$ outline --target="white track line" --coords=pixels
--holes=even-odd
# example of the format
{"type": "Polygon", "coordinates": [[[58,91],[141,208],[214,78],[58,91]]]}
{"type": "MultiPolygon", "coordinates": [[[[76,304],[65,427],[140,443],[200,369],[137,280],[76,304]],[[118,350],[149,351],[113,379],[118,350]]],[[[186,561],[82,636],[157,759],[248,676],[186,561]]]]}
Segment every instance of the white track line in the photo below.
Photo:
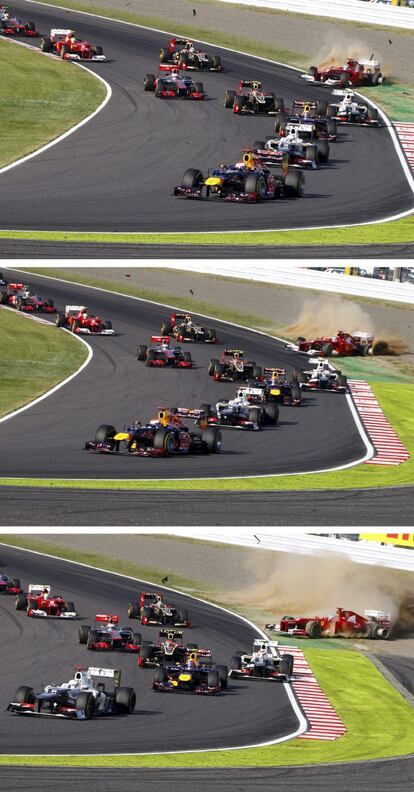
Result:
{"type": "MultiPolygon", "coordinates": [[[[308,730],[308,724],[291,690],[289,683],[283,683],[286,692],[299,724],[297,729],[289,735],[269,741],[239,746],[171,751],[163,751],[136,753],[96,754],[91,754],[94,756],[145,756],[179,754],[191,754],[209,752],[243,750],[279,744],[300,736],[308,730]]],[[[19,551],[28,552],[88,569],[93,569],[128,580],[137,581],[144,585],[155,586],[159,589],[179,594],[189,599],[205,604],[230,615],[245,623],[258,633],[260,637],[267,638],[266,633],[246,618],[228,609],[179,590],[156,584],[152,581],[148,581],[86,564],[76,562],[46,553],[26,549],[2,542],[2,545],[19,551]]],[[[47,756],[67,756],[67,754],[47,754],[47,756]]],[[[76,757],[91,756],[90,754],[75,754],[76,757]]],[[[25,754],[25,756],[37,756],[40,754],[25,754]]],[[[12,754],[6,755],[16,757],[21,755],[12,754]]]]}
{"type": "MultiPolygon", "coordinates": [[[[347,228],[391,222],[413,214],[414,207],[398,214],[371,221],[346,224],[338,224],[327,226],[309,226],[297,228],[257,229],[234,229],[227,231],[208,231],[210,235],[220,234],[249,233],[253,234],[273,232],[290,231],[321,230],[328,228],[347,228]]],[[[403,171],[414,195],[414,180],[391,122],[383,111],[371,100],[361,94],[355,93],[359,95],[373,107],[377,109],[385,123],[388,130],[403,171]]],[[[173,32],[150,27],[83,11],[77,11],[68,7],[56,6],[39,2],[35,0],[25,0],[25,2],[49,8],[55,8],[59,10],[64,10],[90,17],[95,17],[108,21],[148,30],[170,36],[175,36],[173,32]]],[[[200,43],[225,51],[243,55],[263,62],[270,63],[298,72],[302,71],[301,69],[273,60],[242,51],[229,48],[199,39],[195,39],[200,43]]],[[[157,232],[161,235],[166,234],[174,236],[182,235],[182,232],[157,232]]],[[[154,232],[129,232],[138,233],[142,236],[153,235],[154,232]]],[[[125,236],[125,232],[109,232],[113,235],[125,236]]],[[[63,233],[52,228],[49,232],[63,233]]],[[[37,229],[31,229],[28,233],[36,233],[37,229]]],[[[91,233],[98,233],[93,231],[85,232],[78,232],[84,234],[91,233]]],[[[196,234],[203,233],[202,230],[190,233],[196,234]]],[[[6,231],[17,231],[12,229],[6,229],[6,231]]],[[[30,157],[45,149],[43,148],[30,157]]],[[[59,137],[55,142],[59,142],[59,137]]],[[[83,123],[90,119],[86,119],[83,123]]]]}

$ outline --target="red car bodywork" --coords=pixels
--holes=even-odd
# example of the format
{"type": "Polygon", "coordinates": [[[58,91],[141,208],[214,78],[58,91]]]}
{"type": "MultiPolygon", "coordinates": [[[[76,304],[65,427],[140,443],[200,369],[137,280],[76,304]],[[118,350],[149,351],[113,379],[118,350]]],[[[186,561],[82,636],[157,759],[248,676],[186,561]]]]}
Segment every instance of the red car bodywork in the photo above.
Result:
{"type": "Polygon", "coordinates": [[[369,345],[373,339],[368,338],[366,343],[362,343],[360,339],[341,330],[334,336],[316,338],[309,340],[302,338],[297,338],[298,351],[303,352],[308,352],[311,350],[317,350],[320,356],[326,356],[335,355],[342,356],[363,355],[368,353],[369,349],[369,345]]]}
{"type": "Polygon", "coordinates": [[[325,69],[318,69],[318,67],[310,67],[308,74],[316,81],[323,82],[337,83],[341,87],[345,87],[348,85],[356,86],[370,84],[374,85],[379,84],[383,81],[383,77],[379,69],[379,63],[375,67],[373,62],[372,69],[366,67],[369,62],[360,61],[353,59],[349,59],[342,66],[332,65],[325,69]]]}
{"type": "Polygon", "coordinates": [[[49,299],[44,300],[30,291],[27,285],[22,283],[9,283],[6,290],[0,293],[0,302],[11,306],[24,312],[34,312],[39,311],[47,313],[54,313],[56,310],[53,304],[53,300],[49,299]]]}
{"type": "Polygon", "coordinates": [[[158,78],[151,74],[145,75],[144,82],[144,90],[149,91],[153,91],[158,98],[177,98],[199,100],[205,100],[205,93],[202,83],[194,83],[190,76],[179,77],[177,68],[171,68],[158,78]]]}
{"type": "Polygon", "coordinates": [[[75,38],[73,31],[63,30],[52,30],[49,37],[42,38],[41,43],[41,52],[54,54],[63,59],[68,60],[72,59],[79,60],[106,60],[103,54],[102,47],[93,45],[88,41],[75,38]]]}
{"type": "Polygon", "coordinates": [[[0,594],[19,594],[22,590],[20,584],[20,580],[16,578],[9,579],[7,575],[0,574],[0,594]]]}
{"type": "Polygon", "coordinates": [[[7,36],[20,36],[37,37],[38,33],[33,22],[26,22],[12,18],[6,19],[0,19],[0,34],[7,36]]]}
{"type": "Polygon", "coordinates": [[[92,314],[88,314],[85,306],[66,306],[65,313],[58,313],[56,319],[56,326],[61,327],[68,326],[71,331],[76,334],[94,334],[115,335],[110,321],[104,321],[98,316],[92,314]]]}
{"type": "Polygon", "coordinates": [[[42,587],[33,586],[29,586],[27,594],[21,593],[17,593],[15,606],[17,610],[26,610],[28,617],[49,617],[60,618],[65,613],[71,614],[70,618],[75,617],[74,607],[73,603],[69,603],[60,595],[50,596],[50,586],[46,587],[49,591],[49,596],[45,596],[44,591],[40,591],[42,587]]]}
{"type": "Polygon", "coordinates": [[[131,641],[124,640],[122,633],[122,628],[119,628],[119,615],[97,614],[95,618],[95,627],[93,632],[98,631],[98,640],[87,640],[87,646],[88,650],[103,651],[118,650],[126,652],[138,653],[140,648],[140,643],[135,643],[131,641]],[[111,629],[106,632],[105,628],[99,633],[100,626],[111,624],[111,629]]]}
{"type": "Polygon", "coordinates": [[[364,617],[354,611],[338,608],[335,614],[324,617],[293,617],[287,616],[282,618],[279,624],[273,625],[266,625],[267,628],[272,629],[278,634],[314,638],[341,637],[359,637],[388,639],[390,631],[390,614],[383,614],[375,616],[369,615],[368,611],[364,617]]]}
{"type": "Polygon", "coordinates": [[[192,362],[190,352],[183,353],[180,347],[170,345],[171,340],[169,336],[151,336],[151,346],[146,348],[145,344],[138,348],[137,355],[137,360],[145,361],[147,366],[152,367],[167,367],[192,368],[192,362]]]}

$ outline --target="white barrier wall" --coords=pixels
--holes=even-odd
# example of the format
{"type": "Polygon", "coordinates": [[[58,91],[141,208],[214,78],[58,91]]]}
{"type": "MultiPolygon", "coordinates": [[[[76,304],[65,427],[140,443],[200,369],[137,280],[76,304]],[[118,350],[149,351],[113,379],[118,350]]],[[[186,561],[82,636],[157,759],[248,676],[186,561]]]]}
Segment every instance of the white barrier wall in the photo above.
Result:
{"type": "Polygon", "coordinates": [[[257,7],[280,11],[307,14],[323,17],[327,17],[350,21],[355,21],[391,27],[403,28],[407,30],[414,30],[414,9],[409,7],[400,7],[388,5],[383,3],[363,2],[359,0],[218,0],[230,4],[244,5],[250,7],[257,7]]]}

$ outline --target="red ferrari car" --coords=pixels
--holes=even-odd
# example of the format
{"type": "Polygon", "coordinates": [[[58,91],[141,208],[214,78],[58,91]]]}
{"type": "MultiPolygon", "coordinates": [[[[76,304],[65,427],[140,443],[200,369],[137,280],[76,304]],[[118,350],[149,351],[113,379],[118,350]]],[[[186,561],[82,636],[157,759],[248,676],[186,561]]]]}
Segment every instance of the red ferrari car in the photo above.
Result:
{"type": "Polygon", "coordinates": [[[273,630],[278,634],[314,638],[341,637],[350,638],[355,637],[387,640],[390,635],[390,614],[379,611],[366,610],[363,616],[353,611],[338,607],[335,614],[322,617],[302,617],[284,616],[278,624],[267,624],[266,629],[273,630]]]}
{"type": "Polygon", "coordinates": [[[49,36],[41,39],[40,47],[43,53],[52,53],[66,60],[74,60],[105,61],[106,59],[101,46],[93,45],[86,41],[77,38],[74,31],[66,29],[52,29],[49,36]]]}
{"type": "Polygon", "coordinates": [[[145,361],[146,365],[150,367],[165,367],[188,368],[192,368],[192,360],[190,352],[183,352],[180,346],[169,345],[171,340],[169,336],[151,336],[151,346],[143,345],[139,345],[137,351],[137,361],[145,361]]]}
{"type": "Polygon", "coordinates": [[[20,311],[27,312],[33,312],[38,311],[48,313],[52,313],[56,311],[52,299],[43,299],[32,292],[27,284],[19,283],[9,283],[6,290],[0,291],[0,303],[9,305],[20,311]]]}
{"type": "Polygon", "coordinates": [[[56,327],[63,327],[67,326],[74,334],[89,334],[114,335],[111,321],[103,321],[100,317],[88,313],[86,306],[74,305],[66,305],[64,313],[57,313],[56,320],[56,327]]]}
{"type": "Polygon", "coordinates": [[[344,88],[350,85],[354,86],[369,85],[378,85],[382,83],[384,79],[379,62],[373,60],[373,56],[369,59],[348,59],[344,65],[331,65],[327,68],[321,69],[315,66],[310,67],[307,74],[300,75],[302,78],[313,82],[319,82],[344,88]]]}
{"type": "Polygon", "coordinates": [[[286,347],[308,354],[316,354],[320,357],[341,356],[363,356],[371,354],[374,337],[368,333],[362,332],[356,332],[352,334],[339,330],[334,336],[309,339],[298,337],[295,344],[287,344],[286,347]]]}
{"type": "Polygon", "coordinates": [[[27,593],[21,592],[17,594],[15,602],[15,610],[26,610],[29,617],[52,618],[61,618],[72,619],[77,617],[74,604],[65,600],[61,595],[57,595],[51,596],[51,585],[29,584],[27,593]]]}

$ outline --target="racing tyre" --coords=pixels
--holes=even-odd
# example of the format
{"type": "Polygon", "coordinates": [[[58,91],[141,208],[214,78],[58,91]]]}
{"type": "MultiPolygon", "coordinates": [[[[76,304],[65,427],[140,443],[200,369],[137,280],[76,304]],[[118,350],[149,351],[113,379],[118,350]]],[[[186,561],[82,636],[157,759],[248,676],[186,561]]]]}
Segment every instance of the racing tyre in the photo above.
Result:
{"type": "Polygon", "coordinates": [[[25,25],[25,29],[28,31],[34,32],[36,30],[35,25],[33,21],[28,21],[25,25]]]}
{"type": "Polygon", "coordinates": [[[286,118],[283,112],[278,112],[275,117],[275,124],[274,129],[276,133],[282,132],[285,130],[286,126],[286,118]]]}
{"type": "Polygon", "coordinates": [[[61,313],[57,313],[56,317],[55,322],[56,327],[62,327],[66,324],[66,320],[65,315],[61,313]]]}
{"type": "Polygon", "coordinates": [[[14,698],[15,703],[25,704],[27,703],[34,704],[35,700],[35,693],[32,687],[26,686],[20,686],[16,691],[14,698]]]}
{"type": "Polygon", "coordinates": [[[241,662],[242,664],[241,656],[233,656],[230,661],[230,668],[233,670],[240,670],[241,668],[241,662]]]}
{"type": "Polygon", "coordinates": [[[222,689],[227,689],[228,685],[228,667],[225,665],[217,665],[215,670],[218,674],[220,682],[221,688],[222,689]]]}
{"type": "Polygon", "coordinates": [[[55,307],[54,306],[54,303],[52,299],[49,298],[44,300],[44,307],[51,308],[55,307]]]}
{"type": "Polygon", "coordinates": [[[21,586],[20,579],[16,578],[15,578],[11,580],[11,583],[12,587],[16,588],[20,588],[21,586]]]}
{"type": "Polygon", "coordinates": [[[305,157],[306,161],[308,161],[314,163],[315,168],[317,166],[318,158],[318,146],[314,145],[308,145],[310,146],[306,146],[305,157]]]}
{"type": "Polygon", "coordinates": [[[140,609],[138,605],[138,603],[130,603],[127,610],[127,614],[129,618],[133,618],[138,619],[140,618],[140,609]]]}
{"type": "Polygon", "coordinates": [[[312,639],[321,638],[321,627],[318,621],[308,621],[305,626],[305,632],[308,637],[312,639]]]}
{"type": "Polygon", "coordinates": [[[141,633],[133,633],[132,640],[133,644],[139,646],[141,646],[142,642],[142,637],[141,633]]]}
{"type": "Polygon", "coordinates": [[[144,90],[147,91],[154,91],[155,89],[155,76],[152,74],[146,74],[144,78],[144,90]]]}
{"type": "Polygon", "coordinates": [[[327,118],[332,118],[336,116],[338,111],[338,106],[333,104],[329,104],[327,108],[327,110],[326,114],[327,118]]]}
{"type": "Polygon", "coordinates": [[[165,63],[169,61],[168,60],[170,54],[168,49],[162,48],[161,47],[159,55],[159,59],[161,63],[165,63]]]}
{"type": "Polygon", "coordinates": [[[328,141],[324,140],[319,140],[317,143],[317,147],[319,158],[321,162],[327,162],[329,158],[329,145],[328,141]]]}
{"type": "Polygon", "coordinates": [[[104,325],[107,330],[112,330],[112,322],[109,320],[108,320],[104,322],[104,325]]]}
{"type": "Polygon", "coordinates": [[[137,360],[142,361],[146,360],[147,356],[148,348],[146,345],[139,345],[137,349],[137,360]]]}
{"type": "Polygon", "coordinates": [[[219,55],[212,55],[211,60],[211,68],[214,69],[221,69],[221,56],[219,55]]]}
{"type": "Polygon", "coordinates": [[[279,417],[279,405],[275,402],[265,402],[264,406],[265,424],[276,425],[279,417]]]}
{"type": "Polygon", "coordinates": [[[276,98],[275,101],[275,110],[278,112],[283,113],[284,109],[284,99],[282,98],[276,98]]]}
{"type": "Polygon", "coordinates": [[[262,376],[262,368],[259,366],[253,365],[252,368],[252,376],[253,378],[257,378],[262,376]]]}
{"type": "Polygon", "coordinates": [[[121,687],[115,690],[115,701],[116,711],[120,714],[132,714],[135,708],[136,702],[136,694],[134,689],[127,687],[121,687]]]}
{"type": "Polygon", "coordinates": [[[90,630],[87,641],[87,648],[88,650],[92,650],[92,645],[93,643],[97,643],[99,640],[99,632],[96,630],[90,630]]]}
{"type": "Polygon", "coordinates": [[[164,666],[160,665],[160,666],[156,667],[154,673],[154,682],[161,683],[165,683],[168,679],[166,670],[164,666]]]}
{"type": "Polygon", "coordinates": [[[292,385],[291,392],[291,396],[292,400],[296,403],[296,406],[299,406],[302,400],[302,393],[299,384],[295,383],[292,385]]]}
{"type": "Polygon", "coordinates": [[[103,50],[102,46],[96,45],[93,49],[94,54],[97,56],[102,56],[103,54],[103,50]]]}
{"type": "Polygon", "coordinates": [[[165,456],[171,456],[176,451],[177,444],[173,433],[168,427],[164,427],[157,430],[154,436],[153,445],[154,449],[158,449],[162,450],[165,456]]]}
{"type": "Polygon", "coordinates": [[[60,55],[61,59],[64,59],[65,55],[69,52],[69,49],[64,45],[63,44],[60,51],[60,55]]]}
{"type": "Polygon", "coordinates": [[[217,341],[217,337],[215,329],[208,329],[207,332],[207,337],[210,342],[215,342],[217,341]]]}
{"type": "Polygon", "coordinates": [[[317,116],[326,116],[327,114],[328,106],[328,102],[326,101],[317,101],[316,106],[316,110],[317,116]]]}
{"type": "Polygon", "coordinates": [[[204,87],[203,83],[200,82],[196,82],[195,84],[195,88],[196,92],[204,94],[204,87]]]}
{"type": "Polygon", "coordinates": [[[207,686],[210,687],[216,687],[220,688],[220,678],[219,674],[217,670],[209,670],[207,676],[207,686]]]}
{"type": "Polygon", "coordinates": [[[46,53],[50,53],[52,48],[52,44],[51,43],[50,38],[42,38],[40,44],[40,48],[42,52],[46,53]]]}
{"type": "Polygon", "coordinates": [[[203,174],[200,170],[196,169],[188,169],[184,174],[182,182],[182,187],[198,187],[204,180],[203,174]]]}
{"type": "Polygon", "coordinates": [[[205,445],[206,451],[208,453],[220,453],[222,449],[222,442],[223,438],[222,433],[220,430],[214,427],[208,427],[202,434],[202,440],[205,445]]]}
{"type": "Polygon", "coordinates": [[[66,612],[73,613],[75,612],[75,607],[73,602],[66,602],[64,611],[66,612]]]}
{"type": "Polygon", "coordinates": [[[260,202],[265,198],[266,192],[266,182],[263,176],[252,173],[248,174],[245,180],[245,184],[244,191],[248,194],[256,194],[256,202],[260,202]]]}
{"type": "Polygon", "coordinates": [[[382,84],[384,79],[382,73],[378,72],[375,72],[372,78],[372,85],[377,85],[382,84]]]}
{"type": "Polygon", "coordinates": [[[79,639],[79,643],[82,644],[87,644],[89,635],[91,629],[89,625],[81,625],[79,629],[78,637],[79,639]]]}
{"type": "Polygon", "coordinates": [[[188,363],[192,363],[191,353],[189,352],[184,352],[184,361],[188,363]]]}
{"type": "Polygon", "coordinates": [[[374,121],[378,121],[378,110],[375,108],[368,107],[368,116],[369,120],[374,121]]]}
{"type": "Polygon", "coordinates": [[[208,374],[211,376],[213,376],[216,368],[219,364],[219,360],[217,359],[211,359],[209,363],[208,370],[208,374]]]}
{"type": "Polygon", "coordinates": [[[249,409],[249,421],[256,424],[260,426],[263,424],[263,416],[262,412],[259,408],[255,407],[253,407],[249,409]]]}
{"type": "Polygon", "coordinates": [[[328,343],[323,345],[321,350],[323,354],[327,357],[329,357],[332,355],[333,349],[332,344],[328,343]]]}
{"type": "Polygon", "coordinates": [[[156,88],[155,92],[155,96],[159,98],[161,98],[161,92],[167,89],[166,88],[164,81],[160,79],[158,79],[156,88]]]}
{"type": "Polygon", "coordinates": [[[199,408],[200,410],[208,416],[210,415],[211,411],[211,404],[207,403],[202,403],[199,408]]]}
{"type": "Polygon", "coordinates": [[[284,675],[289,676],[289,663],[282,657],[279,664],[278,669],[279,673],[284,675]]]}
{"type": "Polygon", "coordinates": [[[265,149],[265,141],[255,141],[252,148],[256,151],[265,149]]]}
{"type": "Polygon", "coordinates": [[[189,618],[187,609],[182,611],[178,611],[177,618],[178,618],[178,622],[184,624],[189,624],[189,618]]]}
{"type": "Polygon", "coordinates": [[[337,135],[337,122],[334,118],[330,118],[327,120],[326,131],[327,129],[327,134],[332,137],[336,137],[337,135]]]}
{"type": "Polygon", "coordinates": [[[235,100],[236,92],[231,90],[226,90],[224,100],[224,107],[227,108],[232,108],[235,100]]]}
{"type": "Polygon", "coordinates": [[[82,691],[78,693],[76,700],[76,711],[84,710],[85,714],[85,718],[88,720],[93,718],[95,710],[95,701],[92,693],[82,691]]]}
{"type": "Polygon", "coordinates": [[[148,606],[144,606],[142,610],[141,621],[141,623],[144,623],[144,619],[149,620],[151,619],[152,615],[152,611],[150,607],[148,606]]]}
{"type": "Polygon", "coordinates": [[[26,594],[22,593],[20,593],[16,595],[15,604],[15,609],[18,610],[26,610],[27,606],[27,598],[26,594]]]}
{"type": "Polygon", "coordinates": [[[107,442],[112,440],[117,433],[115,427],[108,425],[100,425],[96,431],[95,436],[95,442],[107,442]]]}
{"type": "Polygon", "coordinates": [[[217,363],[214,370],[214,379],[215,381],[219,381],[224,374],[225,372],[225,367],[222,363],[217,363]]]}
{"type": "Polygon", "coordinates": [[[347,377],[343,375],[341,375],[340,377],[339,375],[337,382],[340,387],[346,387],[347,385],[347,377]]]}
{"type": "Polygon", "coordinates": [[[186,68],[188,63],[188,54],[186,53],[180,53],[180,59],[179,57],[178,67],[181,68],[186,68]]]}
{"type": "Polygon", "coordinates": [[[240,113],[244,105],[244,97],[236,94],[233,105],[233,113],[237,114],[241,114],[240,113]]]}
{"type": "Polygon", "coordinates": [[[377,640],[381,639],[384,640],[388,640],[390,635],[390,631],[385,627],[379,624],[375,624],[372,633],[372,638],[377,640]]]}
{"type": "Polygon", "coordinates": [[[303,190],[304,178],[302,173],[297,171],[295,172],[289,171],[286,176],[285,181],[285,187],[287,196],[293,198],[298,198],[303,194],[303,190]]]}
{"type": "Polygon", "coordinates": [[[340,78],[339,82],[339,86],[340,88],[344,88],[348,86],[350,82],[350,80],[348,72],[342,72],[340,78]]]}
{"type": "Polygon", "coordinates": [[[72,333],[76,334],[76,332],[80,325],[78,321],[75,319],[72,324],[71,331],[72,329],[72,333]]]}
{"type": "Polygon", "coordinates": [[[156,350],[150,349],[149,349],[147,353],[146,360],[146,365],[151,367],[151,363],[156,360],[157,360],[157,354],[156,350]]]}
{"type": "Polygon", "coordinates": [[[0,304],[6,304],[7,302],[7,292],[3,290],[1,291],[0,292],[0,304]]]}
{"type": "Polygon", "coordinates": [[[150,661],[152,656],[151,646],[147,645],[141,645],[139,653],[139,658],[138,663],[141,664],[145,664],[145,663],[150,661]]]}
{"type": "Polygon", "coordinates": [[[171,327],[169,322],[162,322],[160,332],[162,336],[165,336],[170,334],[171,327]]]}
{"type": "Polygon", "coordinates": [[[289,654],[283,654],[282,657],[282,661],[286,661],[288,668],[287,672],[290,677],[292,675],[294,666],[294,659],[293,655],[289,654]]]}
{"type": "Polygon", "coordinates": [[[317,67],[313,66],[311,66],[308,70],[308,75],[316,78],[318,71],[317,67]]]}

